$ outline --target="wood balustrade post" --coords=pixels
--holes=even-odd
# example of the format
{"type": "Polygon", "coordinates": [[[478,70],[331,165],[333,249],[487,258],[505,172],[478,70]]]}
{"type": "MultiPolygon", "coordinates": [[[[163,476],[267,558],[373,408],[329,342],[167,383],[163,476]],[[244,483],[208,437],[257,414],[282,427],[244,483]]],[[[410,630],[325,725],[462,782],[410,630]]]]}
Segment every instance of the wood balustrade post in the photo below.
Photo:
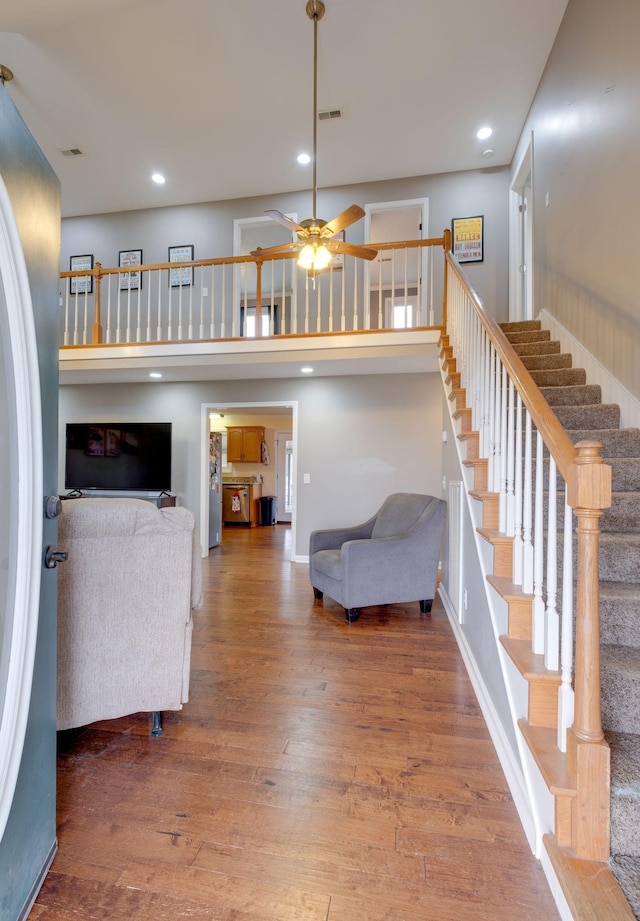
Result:
{"type": "Polygon", "coordinates": [[[451,250],[451,231],[446,228],[443,232],[444,274],[443,285],[442,325],[446,331],[447,325],[448,284],[448,272],[447,255],[451,250]]]}
{"type": "Polygon", "coordinates": [[[262,272],[263,260],[259,258],[256,262],[256,337],[262,337],[261,309],[262,301],[262,272]]]}
{"type": "Polygon", "coordinates": [[[602,446],[598,441],[583,441],[576,445],[578,454],[571,468],[567,482],[569,503],[577,516],[577,568],[575,658],[575,700],[574,723],[567,735],[567,766],[576,783],[577,795],[572,805],[572,847],[579,858],[592,860],[605,860],[609,858],[610,804],[610,762],[609,749],[604,739],[601,715],[599,593],[599,521],[603,510],[611,505],[611,468],[604,463],[599,453],[602,446]]]}
{"type": "Polygon", "coordinates": [[[94,322],[92,326],[92,344],[101,344],[103,340],[103,332],[101,322],[101,294],[102,266],[100,262],[96,262],[93,272],[95,288],[94,309],[94,322]]]}

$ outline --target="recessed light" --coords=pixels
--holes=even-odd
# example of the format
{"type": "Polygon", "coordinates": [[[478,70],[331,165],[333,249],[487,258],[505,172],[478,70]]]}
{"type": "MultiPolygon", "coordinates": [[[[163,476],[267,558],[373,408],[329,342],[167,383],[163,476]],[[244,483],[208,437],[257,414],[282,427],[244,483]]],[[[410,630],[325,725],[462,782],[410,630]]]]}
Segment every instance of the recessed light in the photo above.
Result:
{"type": "Polygon", "coordinates": [[[297,162],[302,165],[306,165],[310,163],[311,159],[310,155],[306,153],[300,153],[297,157],[297,162]]]}
{"type": "Polygon", "coordinates": [[[165,177],[162,174],[158,173],[154,173],[151,178],[153,182],[160,185],[165,183],[166,181],[165,177]]]}
{"type": "Polygon", "coordinates": [[[149,377],[154,379],[158,379],[162,378],[162,374],[158,372],[149,372],[149,377]]]}
{"type": "Polygon", "coordinates": [[[493,133],[491,127],[485,126],[478,130],[476,137],[481,140],[484,140],[490,137],[493,133]]]}
{"type": "Polygon", "coordinates": [[[300,369],[301,373],[308,374],[313,373],[314,368],[306,366],[308,367],[303,367],[300,369]]]}

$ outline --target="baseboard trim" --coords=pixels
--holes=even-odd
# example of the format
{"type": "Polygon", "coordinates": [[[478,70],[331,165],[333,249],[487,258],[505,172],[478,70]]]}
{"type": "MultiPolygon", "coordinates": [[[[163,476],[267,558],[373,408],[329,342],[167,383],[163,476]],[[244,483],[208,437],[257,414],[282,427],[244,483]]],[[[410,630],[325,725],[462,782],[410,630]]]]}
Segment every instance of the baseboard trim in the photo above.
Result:
{"type": "Polygon", "coordinates": [[[438,590],[463,659],[466,668],[506,779],[531,850],[536,853],[536,830],[534,818],[529,803],[529,797],[522,769],[505,734],[503,727],[474,656],[460,627],[454,606],[445,588],[441,585],[438,590]]]}
{"type": "Polygon", "coordinates": [[[31,888],[24,905],[17,918],[16,921],[26,921],[32,909],[39,892],[50,869],[58,850],[58,844],[57,839],[55,839],[47,856],[31,888]]]}

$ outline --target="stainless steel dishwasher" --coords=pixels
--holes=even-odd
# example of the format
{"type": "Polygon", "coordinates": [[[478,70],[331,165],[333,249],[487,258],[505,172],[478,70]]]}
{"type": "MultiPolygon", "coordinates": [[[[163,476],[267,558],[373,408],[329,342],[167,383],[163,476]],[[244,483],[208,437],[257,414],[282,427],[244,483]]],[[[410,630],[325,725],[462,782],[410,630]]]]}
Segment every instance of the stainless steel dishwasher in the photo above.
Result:
{"type": "Polygon", "coordinates": [[[248,487],[237,485],[223,485],[223,522],[226,524],[238,524],[251,525],[250,491],[248,487]]]}

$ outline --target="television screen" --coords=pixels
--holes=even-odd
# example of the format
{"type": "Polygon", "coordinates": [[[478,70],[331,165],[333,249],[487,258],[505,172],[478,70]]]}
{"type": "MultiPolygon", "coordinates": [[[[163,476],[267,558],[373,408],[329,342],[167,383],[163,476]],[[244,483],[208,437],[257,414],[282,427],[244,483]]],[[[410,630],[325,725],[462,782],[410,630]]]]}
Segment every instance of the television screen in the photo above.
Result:
{"type": "Polygon", "coordinates": [[[171,465],[172,423],[70,423],[66,425],[65,488],[82,490],[86,489],[156,491],[171,491],[171,465]]]}

